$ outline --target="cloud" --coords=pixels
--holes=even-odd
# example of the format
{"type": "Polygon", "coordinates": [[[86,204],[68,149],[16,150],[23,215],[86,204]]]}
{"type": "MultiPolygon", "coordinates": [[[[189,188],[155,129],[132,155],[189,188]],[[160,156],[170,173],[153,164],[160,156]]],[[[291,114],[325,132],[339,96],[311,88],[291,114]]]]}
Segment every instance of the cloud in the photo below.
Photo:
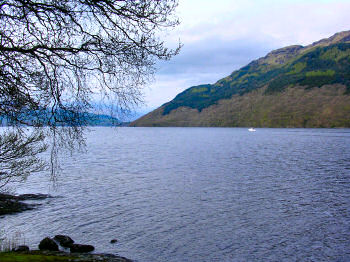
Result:
{"type": "Polygon", "coordinates": [[[258,38],[262,36],[268,36],[274,39],[281,44],[291,44],[298,43],[304,45],[323,37],[326,37],[338,31],[348,30],[350,26],[348,16],[350,9],[350,1],[346,0],[282,0],[248,0],[222,1],[218,2],[207,0],[195,0],[190,1],[182,0],[179,7],[179,13],[182,17],[182,24],[178,31],[178,33],[184,42],[195,42],[203,38],[210,36],[222,37],[226,39],[240,39],[243,37],[258,38]]]}
{"type": "Polygon", "coordinates": [[[145,94],[147,106],[153,109],[174,98],[177,94],[194,85],[210,83],[214,83],[220,79],[225,77],[234,71],[247,64],[253,60],[264,55],[276,47],[267,41],[258,42],[250,39],[240,39],[228,41],[222,38],[201,39],[203,40],[193,43],[185,44],[180,54],[169,61],[162,62],[157,65],[158,71],[155,81],[150,89],[146,89],[145,94]]]}
{"type": "Polygon", "coordinates": [[[273,49],[276,46],[271,42],[266,41],[261,42],[251,39],[226,40],[222,38],[217,38],[213,37],[211,38],[203,39],[194,43],[184,44],[183,48],[180,54],[169,61],[163,62],[158,65],[159,70],[158,74],[165,75],[163,74],[202,73],[217,73],[222,72],[226,74],[260,56],[273,49]]]}

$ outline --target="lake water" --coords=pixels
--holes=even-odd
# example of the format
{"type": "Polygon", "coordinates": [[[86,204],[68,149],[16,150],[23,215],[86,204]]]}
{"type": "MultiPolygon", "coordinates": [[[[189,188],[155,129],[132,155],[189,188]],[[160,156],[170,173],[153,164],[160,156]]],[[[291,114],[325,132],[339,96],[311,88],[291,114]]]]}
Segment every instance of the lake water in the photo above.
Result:
{"type": "Polygon", "coordinates": [[[62,159],[62,171],[54,188],[47,175],[32,176],[27,183],[17,189],[17,193],[48,193],[59,197],[42,201],[38,209],[0,218],[0,226],[8,235],[22,234],[26,242],[34,249],[43,237],[66,233],[78,242],[96,246],[96,252],[116,253],[138,261],[350,261],[350,129],[259,129],[255,132],[250,132],[245,128],[113,128],[99,127],[87,135],[87,152],[75,154],[62,159]],[[110,244],[110,239],[118,239],[118,244],[110,244]]]}

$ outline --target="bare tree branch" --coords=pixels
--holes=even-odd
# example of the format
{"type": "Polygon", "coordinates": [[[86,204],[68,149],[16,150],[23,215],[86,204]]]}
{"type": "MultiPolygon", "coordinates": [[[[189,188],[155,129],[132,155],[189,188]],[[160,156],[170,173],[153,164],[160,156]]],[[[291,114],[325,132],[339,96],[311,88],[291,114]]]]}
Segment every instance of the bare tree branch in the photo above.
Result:
{"type": "MultiPolygon", "coordinates": [[[[155,70],[154,64],[158,60],[166,60],[179,53],[180,45],[173,49],[166,48],[164,42],[159,39],[159,33],[166,29],[172,28],[179,23],[174,13],[178,0],[59,0],[0,0],[0,119],[19,128],[24,125],[39,127],[48,126],[52,137],[63,140],[53,144],[73,148],[75,143],[80,144],[84,142],[83,135],[84,125],[87,119],[84,113],[90,110],[97,94],[101,94],[118,111],[126,110],[142,101],[142,88],[151,80],[155,70]]],[[[8,134],[1,137],[3,144],[18,143],[24,147],[25,137],[15,136],[8,134]]],[[[43,140],[43,135],[30,140],[26,147],[39,143],[39,138],[43,140]]],[[[37,163],[32,159],[32,163],[37,163]]]]}
{"type": "Polygon", "coordinates": [[[13,130],[5,132],[0,135],[0,189],[9,182],[25,180],[29,174],[44,170],[45,164],[38,155],[47,149],[47,146],[44,142],[44,134],[37,130],[29,134],[19,130],[11,129],[13,130]]]}

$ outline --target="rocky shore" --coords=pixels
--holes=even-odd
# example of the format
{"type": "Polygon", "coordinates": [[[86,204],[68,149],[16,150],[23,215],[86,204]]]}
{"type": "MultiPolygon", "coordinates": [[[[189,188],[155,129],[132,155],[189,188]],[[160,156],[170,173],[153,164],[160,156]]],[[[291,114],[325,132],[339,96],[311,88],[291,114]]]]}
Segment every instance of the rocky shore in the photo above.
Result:
{"type": "MultiPolygon", "coordinates": [[[[29,262],[33,261],[62,261],[60,262],[68,261],[91,262],[95,261],[112,262],[132,262],[132,260],[117,255],[109,254],[91,254],[90,252],[94,251],[94,245],[78,244],[68,236],[62,235],[57,235],[52,238],[48,237],[44,238],[38,245],[39,250],[30,250],[28,246],[18,246],[11,251],[7,252],[0,252],[0,261],[6,261],[10,262],[15,261],[25,261],[29,262]],[[62,247],[60,251],[59,245],[62,247]],[[71,252],[66,252],[67,249],[71,252]]],[[[42,200],[53,197],[45,194],[31,194],[13,195],[0,193],[0,216],[10,214],[31,210],[40,205],[40,203],[27,203],[26,200],[42,200]]],[[[110,243],[116,243],[117,239],[112,239],[110,243]]]]}
{"type": "Polygon", "coordinates": [[[88,262],[93,261],[116,262],[133,262],[126,258],[117,255],[109,254],[91,254],[90,252],[94,251],[94,246],[90,245],[82,244],[77,244],[73,239],[68,236],[64,235],[57,235],[52,238],[48,237],[44,238],[38,245],[39,250],[30,250],[28,246],[22,245],[16,247],[12,249],[12,252],[6,252],[0,253],[0,261],[23,261],[70,261],[84,261],[88,262]],[[60,250],[59,246],[65,250],[70,250],[70,252],[67,252],[60,250]]]}
{"type": "Polygon", "coordinates": [[[22,201],[33,200],[41,200],[45,199],[53,197],[52,196],[44,194],[31,194],[13,195],[0,193],[0,216],[3,215],[16,213],[34,209],[35,207],[41,205],[38,203],[34,203],[36,204],[30,203],[31,204],[22,201]]]}
{"type": "Polygon", "coordinates": [[[78,262],[133,262],[130,260],[116,255],[106,254],[94,254],[78,253],[74,253],[74,254],[61,251],[49,251],[34,250],[30,251],[6,252],[0,253],[0,261],[5,261],[12,262],[19,261],[34,262],[43,261],[78,262]]]}

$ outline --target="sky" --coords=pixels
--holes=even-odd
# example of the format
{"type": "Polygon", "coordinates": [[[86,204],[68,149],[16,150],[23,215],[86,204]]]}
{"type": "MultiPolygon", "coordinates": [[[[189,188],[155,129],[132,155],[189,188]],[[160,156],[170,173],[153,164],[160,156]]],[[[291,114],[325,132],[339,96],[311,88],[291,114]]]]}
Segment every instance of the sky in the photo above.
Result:
{"type": "Polygon", "coordinates": [[[213,83],[260,57],[264,56],[272,50],[294,44],[307,45],[324,38],[330,37],[337,32],[350,30],[350,0],[222,0],[179,0],[179,5],[177,9],[177,15],[181,23],[177,28],[169,31],[163,36],[167,46],[172,47],[176,46],[180,40],[183,45],[180,54],[170,60],[157,63],[157,71],[154,82],[144,89],[144,96],[145,104],[138,111],[146,113],[173,99],[177,94],[194,85],[213,83]]]}

